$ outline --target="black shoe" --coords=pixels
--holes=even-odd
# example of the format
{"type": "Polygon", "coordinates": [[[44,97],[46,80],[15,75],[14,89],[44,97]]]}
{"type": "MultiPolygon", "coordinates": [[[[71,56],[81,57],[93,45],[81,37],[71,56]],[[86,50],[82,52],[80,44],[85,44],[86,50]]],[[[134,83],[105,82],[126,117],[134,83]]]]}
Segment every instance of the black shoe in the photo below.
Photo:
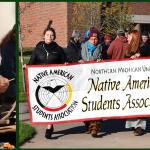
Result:
{"type": "Polygon", "coordinates": [[[54,130],[54,129],[53,125],[50,129],[46,129],[45,136],[45,138],[50,139],[51,139],[51,136],[54,130]]]}

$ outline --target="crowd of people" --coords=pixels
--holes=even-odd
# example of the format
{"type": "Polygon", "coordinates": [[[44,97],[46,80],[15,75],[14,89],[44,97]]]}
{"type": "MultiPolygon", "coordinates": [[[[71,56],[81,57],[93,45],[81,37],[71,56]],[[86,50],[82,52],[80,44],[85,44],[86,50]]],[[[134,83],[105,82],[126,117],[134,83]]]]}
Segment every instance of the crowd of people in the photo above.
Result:
{"type": "MultiPolygon", "coordinates": [[[[56,34],[55,30],[51,26],[53,21],[49,21],[48,25],[43,33],[44,41],[40,41],[36,46],[32,54],[28,64],[58,64],[78,62],[80,63],[86,61],[97,61],[110,59],[115,60],[125,58],[133,58],[141,57],[150,56],[150,48],[149,33],[145,31],[141,34],[138,30],[126,31],[123,29],[118,29],[116,32],[116,36],[115,38],[111,35],[109,33],[104,35],[105,36],[101,36],[97,28],[92,27],[84,33],[84,38],[81,42],[81,32],[74,30],[68,44],[67,48],[64,49],[55,42],[56,34]]],[[[130,128],[134,131],[134,135],[138,136],[143,135],[144,131],[146,127],[146,119],[133,118],[126,121],[126,128],[130,128]]],[[[101,130],[102,120],[93,120],[91,121],[85,121],[86,132],[91,134],[94,137],[96,137],[98,132],[101,130]]],[[[48,125],[45,135],[46,138],[50,139],[52,134],[54,130],[54,125],[48,125]]]]}

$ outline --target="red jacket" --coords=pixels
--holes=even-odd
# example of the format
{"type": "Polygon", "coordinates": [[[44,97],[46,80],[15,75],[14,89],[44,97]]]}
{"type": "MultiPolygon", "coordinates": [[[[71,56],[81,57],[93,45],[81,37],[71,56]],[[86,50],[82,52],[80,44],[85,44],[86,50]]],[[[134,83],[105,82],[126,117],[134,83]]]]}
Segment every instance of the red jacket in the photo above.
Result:
{"type": "Polygon", "coordinates": [[[114,59],[125,58],[128,47],[128,44],[125,38],[126,37],[117,37],[110,45],[107,52],[108,56],[108,58],[114,59]]]}

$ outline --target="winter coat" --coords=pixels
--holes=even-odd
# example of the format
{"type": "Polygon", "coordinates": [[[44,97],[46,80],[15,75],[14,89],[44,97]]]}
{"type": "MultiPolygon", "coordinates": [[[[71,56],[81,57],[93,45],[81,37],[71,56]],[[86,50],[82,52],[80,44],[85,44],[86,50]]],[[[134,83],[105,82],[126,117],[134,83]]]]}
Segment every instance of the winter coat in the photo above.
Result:
{"type": "Polygon", "coordinates": [[[109,47],[109,45],[106,45],[104,41],[101,45],[102,47],[102,57],[104,60],[108,58],[107,53],[107,51],[109,47]]]}
{"type": "Polygon", "coordinates": [[[42,41],[38,43],[35,48],[32,54],[28,64],[30,65],[43,64],[61,64],[66,62],[66,58],[63,48],[60,47],[56,42],[52,42],[49,44],[47,44],[43,41],[42,41]]]}
{"type": "Polygon", "coordinates": [[[144,44],[143,44],[140,49],[140,54],[142,57],[149,56],[150,56],[150,43],[148,42],[144,44]]]}
{"type": "Polygon", "coordinates": [[[72,39],[71,38],[68,44],[67,49],[65,51],[68,63],[69,62],[76,62],[80,60],[81,60],[81,44],[79,43],[74,43],[76,42],[72,39]]]}
{"type": "Polygon", "coordinates": [[[86,61],[93,60],[102,59],[102,54],[101,56],[102,48],[100,44],[98,44],[97,47],[93,53],[93,56],[90,56],[88,50],[88,45],[87,47],[88,42],[89,41],[85,42],[82,46],[81,55],[83,60],[86,61]]]}
{"type": "Polygon", "coordinates": [[[114,59],[125,58],[128,48],[128,45],[124,37],[117,37],[110,45],[107,51],[108,58],[114,59]]]}

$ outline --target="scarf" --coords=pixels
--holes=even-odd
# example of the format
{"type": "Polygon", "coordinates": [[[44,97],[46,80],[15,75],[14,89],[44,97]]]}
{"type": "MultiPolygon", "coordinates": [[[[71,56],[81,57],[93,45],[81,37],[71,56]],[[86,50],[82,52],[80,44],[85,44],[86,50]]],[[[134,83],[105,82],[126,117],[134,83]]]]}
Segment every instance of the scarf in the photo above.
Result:
{"type": "Polygon", "coordinates": [[[93,53],[97,47],[98,46],[92,45],[88,40],[87,45],[88,51],[90,54],[90,56],[93,56],[93,53]]]}

